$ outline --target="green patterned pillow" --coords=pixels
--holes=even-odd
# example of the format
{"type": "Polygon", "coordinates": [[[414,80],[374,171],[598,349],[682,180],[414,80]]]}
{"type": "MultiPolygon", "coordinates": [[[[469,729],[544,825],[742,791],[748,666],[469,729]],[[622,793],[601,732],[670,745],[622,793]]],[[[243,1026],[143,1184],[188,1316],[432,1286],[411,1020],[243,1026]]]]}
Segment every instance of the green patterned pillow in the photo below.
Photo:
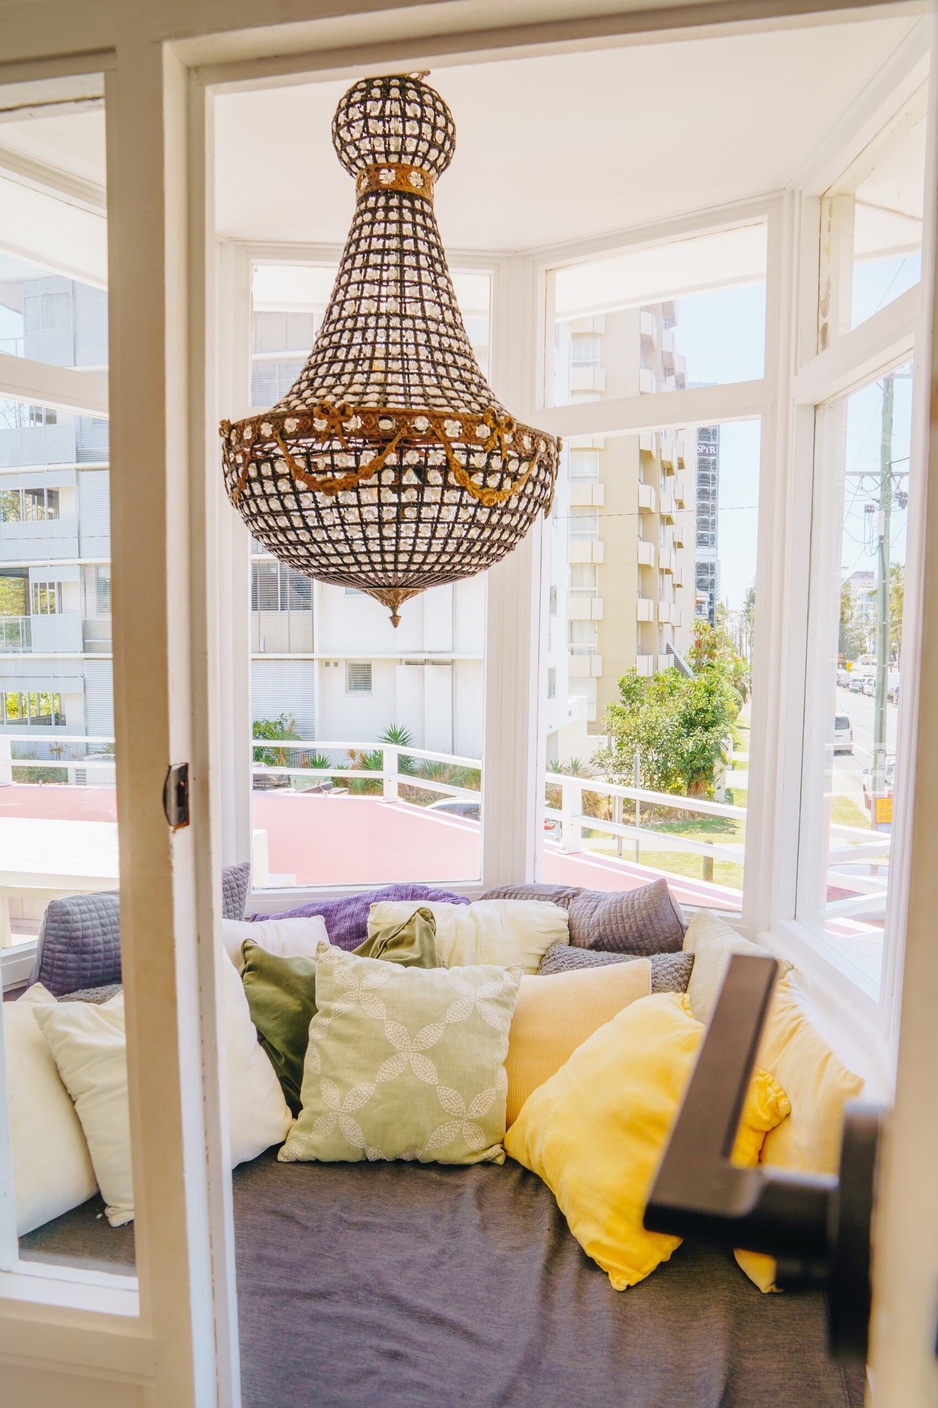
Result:
{"type": "Polygon", "coordinates": [[[302,1111],[278,1157],[282,1160],[346,1161],[410,1159],[451,1164],[504,1161],[507,1081],[504,1065],[521,970],[484,965],[444,969],[403,968],[393,963],[360,957],[323,945],[319,950],[317,976],[318,1013],[311,1023],[302,1087],[302,1111]]]}

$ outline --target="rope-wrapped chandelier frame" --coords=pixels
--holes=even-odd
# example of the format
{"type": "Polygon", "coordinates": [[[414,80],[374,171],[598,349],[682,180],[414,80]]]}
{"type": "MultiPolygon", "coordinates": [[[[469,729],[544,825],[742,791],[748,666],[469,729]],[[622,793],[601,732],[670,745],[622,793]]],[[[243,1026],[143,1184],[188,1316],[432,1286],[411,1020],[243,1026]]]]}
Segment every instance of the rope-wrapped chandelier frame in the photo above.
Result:
{"type": "Polygon", "coordinates": [[[394,75],[360,81],[344,95],[333,122],[333,138],[342,166],[356,178],[356,209],[331,298],[309,359],[293,387],[272,410],[222,427],[226,492],[252,533],[275,557],[310,577],[363,590],[389,606],[396,626],[400,603],[428,588],[477,574],[509,554],[552,500],[561,445],[555,438],[515,422],[491,391],[475,360],[455,296],[433,210],[433,184],[452,159],[456,130],[449,110],[436,91],[416,77],[394,75]]]}

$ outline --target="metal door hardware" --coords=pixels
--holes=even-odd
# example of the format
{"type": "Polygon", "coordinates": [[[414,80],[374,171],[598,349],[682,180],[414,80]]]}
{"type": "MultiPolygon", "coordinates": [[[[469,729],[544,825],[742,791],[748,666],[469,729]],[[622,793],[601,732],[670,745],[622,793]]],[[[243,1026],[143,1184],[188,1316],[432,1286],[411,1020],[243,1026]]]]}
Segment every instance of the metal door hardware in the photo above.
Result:
{"type": "Polygon", "coordinates": [[[876,1155],[884,1111],[879,1107],[856,1102],[846,1108],[838,1176],[801,1173],[763,1165],[745,1169],[729,1161],[778,971],[778,965],[770,958],[737,955],[732,958],[645,1212],[645,1228],[771,1254],[777,1261],[776,1284],[783,1290],[813,1285],[825,1288],[831,1353],[843,1361],[866,1360],[871,1299],[870,1266],[870,1230],[875,1191],[876,1155]]]}
{"type": "Polygon", "coordinates": [[[168,767],[163,790],[163,809],[170,827],[174,830],[187,826],[189,822],[189,787],[188,764],[184,763],[168,767]]]}

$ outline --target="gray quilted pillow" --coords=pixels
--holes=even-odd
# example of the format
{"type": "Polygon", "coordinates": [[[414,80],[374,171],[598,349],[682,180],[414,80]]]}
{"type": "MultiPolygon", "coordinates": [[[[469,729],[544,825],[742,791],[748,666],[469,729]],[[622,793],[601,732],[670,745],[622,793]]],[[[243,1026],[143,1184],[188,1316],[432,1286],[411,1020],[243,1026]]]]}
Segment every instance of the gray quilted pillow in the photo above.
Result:
{"type": "Polygon", "coordinates": [[[584,891],[579,887],[540,883],[503,886],[486,891],[481,898],[485,900],[504,899],[538,900],[556,904],[568,910],[571,902],[584,891]]]}
{"type": "Polygon", "coordinates": [[[122,991],[121,983],[81,989],[63,995],[59,1000],[63,1002],[86,1002],[97,1005],[103,1004],[122,991]]]}
{"type": "MultiPolygon", "coordinates": [[[[538,969],[539,975],[549,975],[598,966],[633,961],[641,955],[581,949],[557,943],[547,950],[538,969]]],[[[687,990],[695,956],[691,953],[676,952],[649,955],[651,967],[651,993],[676,991],[683,992],[687,990]]]]}
{"type": "Polygon", "coordinates": [[[578,947],[644,955],[681,950],[686,926],[684,917],[665,880],[661,879],[634,890],[615,892],[584,890],[571,901],[569,908],[570,943],[578,947]]]}
{"type": "Polygon", "coordinates": [[[117,891],[74,896],[52,901],[47,908],[42,922],[31,980],[41,982],[56,998],[79,989],[119,983],[121,979],[119,897],[117,891]]]}
{"type": "Polygon", "coordinates": [[[225,919],[241,921],[244,917],[245,906],[251,878],[251,865],[249,861],[224,867],[222,871],[222,914],[225,919]]]}

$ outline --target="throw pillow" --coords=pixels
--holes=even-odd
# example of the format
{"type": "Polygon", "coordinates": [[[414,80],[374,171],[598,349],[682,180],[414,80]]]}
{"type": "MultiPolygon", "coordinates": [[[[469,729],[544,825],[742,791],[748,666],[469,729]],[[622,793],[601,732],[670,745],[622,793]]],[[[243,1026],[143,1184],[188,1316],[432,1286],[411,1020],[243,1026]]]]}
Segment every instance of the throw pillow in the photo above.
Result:
{"type": "MultiPolygon", "coordinates": [[[[134,1218],[123,994],[102,1006],[77,1002],[36,1007],[35,1014],[80,1119],[109,1221],[116,1227],[134,1218]]],[[[240,978],[232,965],[222,965],[231,1163],[232,1167],[283,1140],[291,1122],[276,1076],[257,1041],[240,978]]]]}
{"type": "MultiPolygon", "coordinates": [[[[573,1233],[585,1251],[608,1273],[613,1287],[620,1290],[639,1282],[671,1255],[681,1239],[645,1230],[642,1219],[649,1193],[705,1029],[692,1016],[685,996],[664,993],[632,1003],[580,1045],[561,1069],[531,1094],[505,1138],[506,1152],[537,1174],[551,1187],[573,1233]]],[[[748,1164],[756,1163],[764,1135],[788,1113],[788,1100],[778,1083],[763,1071],[756,1071],[745,1105],[733,1156],[748,1164]]]]}
{"type": "MultiPolygon", "coordinates": [[[[300,1111],[303,1070],[312,1018],[316,1015],[316,980],[317,958],[309,956],[286,956],[271,952],[247,938],[242,945],[242,980],[252,1020],[280,1083],[286,1101],[295,1116],[300,1111]]],[[[436,952],[434,921],[427,910],[417,910],[406,923],[382,939],[366,940],[356,952],[366,956],[395,962],[402,965],[430,968],[441,966],[436,952]]],[[[321,919],[284,921],[297,924],[322,923],[321,919]]]]}
{"type": "Polygon", "coordinates": [[[320,942],[329,942],[324,920],[320,917],[305,918],[280,920],[273,918],[259,922],[239,921],[222,918],[222,939],[225,950],[240,973],[243,965],[241,950],[244,941],[248,940],[270,953],[290,957],[314,955],[320,942]]]}
{"type": "Polygon", "coordinates": [[[317,973],[318,1012],[311,1025],[302,1089],[303,1110],[278,1157],[283,1161],[308,1160],[333,1161],[404,1159],[454,1164],[503,1161],[507,1081],[504,1067],[509,1028],[521,974],[516,970],[487,966],[423,969],[357,957],[325,946],[320,952],[317,973]]]}
{"type": "MultiPolygon", "coordinates": [[[[432,914],[436,924],[436,943],[441,961],[449,967],[484,964],[505,966],[518,965],[527,973],[536,974],[543,955],[553,944],[568,941],[567,913],[558,906],[544,902],[512,900],[487,900],[463,906],[428,901],[423,907],[432,914]]],[[[376,938],[405,922],[414,911],[414,904],[385,902],[373,905],[368,922],[369,938],[376,938]]]]}
{"type": "Polygon", "coordinates": [[[227,866],[222,869],[221,883],[222,891],[222,915],[224,919],[239,921],[243,919],[246,901],[251,879],[251,862],[244,862],[227,866]]]}
{"type": "MultiPolygon", "coordinates": [[[[791,1116],[767,1137],[760,1156],[763,1163],[802,1172],[837,1173],[839,1164],[839,1152],[845,1103],[862,1095],[864,1080],[844,1066],[811,1023],[788,980],[779,983],[770,1008],[757,1059],[784,1087],[791,1103],[791,1116]]],[[[775,1260],[768,1255],[738,1250],[735,1256],[740,1266],[762,1291],[775,1289],[775,1260]]]]}
{"type": "Polygon", "coordinates": [[[282,919],[320,915],[325,919],[330,943],[347,951],[352,951],[368,937],[368,921],[371,905],[383,901],[441,901],[456,904],[468,904],[468,898],[450,892],[434,889],[424,884],[393,884],[384,887],[334,899],[313,901],[278,915],[252,915],[253,922],[270,918],[282,919]]]}
{"type": "MultiPolygon", "coordinates": [[[[542,976],[591,968],[639,961],[639,955],[578,948],[571,945],[558,944],[550,947],[542,960],[538,972],[542,976]]],[[[694,954],[678,952],[649,955],[651,974],[651,992],[686,992],[694,961],[694,954]]]]}
{"type": "Polygon", "coordinates": [[[3,1005],[3,1043],[5,1056],[17,1232],[19,1237],[88,1200],[96,1190],[95,1176],[82,1127],[71,1098],[60,1077],[51,1052],[32,1013],[40,1007],[55,1005],[55,998],[38,983],[27,990],[18,1000],[3,1005]]]}
{"type": "Polygon", "coordinates": [[[686,925],[683,914],[666,881],[662,879],[632,890],[612,892],[584,890],[572,900],[569,906],[570,943],[579,947],[609,951],[623,951],[649,955],[653,953],[681,950],[686,925]]]}
{"type": "Polygon", "coordinates": [[[513,1125],[529,1095],[558,1071],[577,1048],[599,1028],[629,1004],[650,994],[651,966],[647,959],[637,959],[605,969],[595,968],[546,976],[522,977],[510,1030],[506,1068],[508,1079],[507,1126],[513,1125]]]}
{"type": "Polygon", "coordinates": [[[36,1006],[34,1014],[69,1093],[82,1126],[97,1181],[106,1204],[105,1212],[112,1226],[119,1226],[133,1219],[133,1196],[123,995],[103,1005],[79,1003],[36,1006]]]}
{"type": "Polygon", "coordinates": [[[37,945],[37,952],[30,981],[41,983],[54,997],[60,997],[71,991],[85,987],[119,983],[121,979],[120,923],[119,896],[116,891],[73,896],[51,901],[44,913],[37,945]]]}
{"type": "MultiPolygon", "coordinates": [[[[687,991],[693,1014],[699,1021],[707,1023],[717,998],[731,955],[744,954],[775,957],[766,949],[744,938],[717,916],[701,908],[693,916],[684,939],[684,951],[694,954],[694,963],[687,991]]],[[[782,964],[785,973],[791,968],[791,964],[782,964]]]]}

